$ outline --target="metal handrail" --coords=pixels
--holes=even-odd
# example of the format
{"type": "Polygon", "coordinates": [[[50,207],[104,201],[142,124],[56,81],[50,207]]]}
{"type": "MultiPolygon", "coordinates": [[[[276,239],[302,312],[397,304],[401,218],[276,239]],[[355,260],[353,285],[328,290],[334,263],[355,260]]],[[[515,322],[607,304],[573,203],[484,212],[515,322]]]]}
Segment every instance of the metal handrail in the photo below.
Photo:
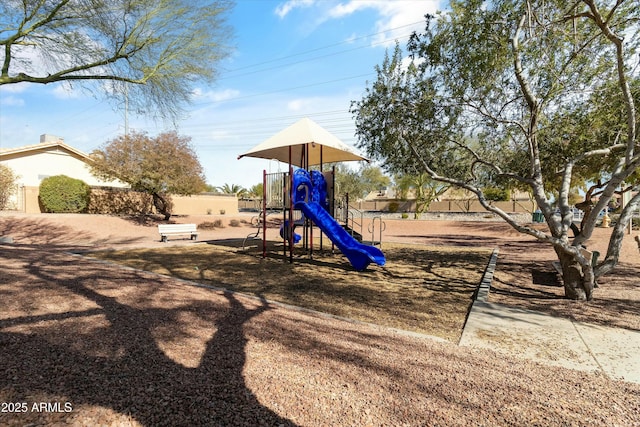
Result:
{"type": "Polygon", "coordinates": [[[371,234],[371,245],[375,245],[375,228],[376,220],[378,220],[380,225],[379,228],[379,244],[381,248],[382,246],[382,234],[383,232],[386,228],[386,223],[382,220],[382,216],[377,216],[373,217],[371,222],[368,227],[368,230],[371,234]]]}
{"type": "MultiPolygon", "coordinates": [[[[257,229],[245,237],[243,241],[242,248],[243,252],[245,249],[247,240],[252,239],[257,239],[260,235],[263,230],[263,224],[266,220],[263,214],[261,210],[258,216],[253,216],[250,221],[251,225],[257,229]]],[[[267,217],[271,212],[266,212],[267,217]]]]}
{"type": "Polygon", "coordinates": [[[356,226],[360,227],[359,228],[359,233],[362,237],[363,233],[364,212],[354,208],[347,207],[347,225],[352,231],[352,236],[354,231],[356,231],[356,226]],[[355,217],[359,213],[359,222],[357,222],[355,217]],[[351,220],[351,225],[349,225],[349,217],[351,220]]]}

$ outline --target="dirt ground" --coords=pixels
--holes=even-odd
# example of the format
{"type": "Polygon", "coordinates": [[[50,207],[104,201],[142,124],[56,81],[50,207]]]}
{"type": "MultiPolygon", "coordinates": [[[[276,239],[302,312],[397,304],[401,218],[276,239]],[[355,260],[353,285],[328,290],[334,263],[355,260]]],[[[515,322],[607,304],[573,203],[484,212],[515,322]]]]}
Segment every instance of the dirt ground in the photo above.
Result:
{"type": "MultiPolygon", "coordinates": [[[[187,286],[175,279],[119,267],[68,253],[72,251],[142,247],[179,247],[205,241],[243,238],[251,232],[251,214],[235,218],[215,216],[174,218],[178,222],[210,222],[220,218],[226,227],[202,231],[197,242],[177,238],[161,244],[155,223],[107,216],[65,215],[1,215],[0,235],[12,237],[14,244],[0,245],[0,425],[104,425],[119,426],[162,425],[385,426],[640,425],[640,385],[611,380],[599,374],[545,366],[484,350],[464,348],[445,342],[271,305],[264,301],[201,287],[187,286]],[[228,225],[234,219],[238,227],[228,225]]],[[[619,269],[601,281],[594,302],[576,303],[562,299],[562,289],[552,268],[553,251],[499,223],[387,220],[384,241],[500,249],[500,256],[489,300],[640,331],[637,308],[640,304],[640,252],[630,236],[626,236],[619,269]]],[[[598,229],[588,248],[605,252],[607,229],[598,229]]],[[[268,229],[268,237],[277,236],[277,228],[268,229]]]]}
{"type": "MultiPolygon", "coordinates": [[[[640,304],[640,251],[634,237],[640,233],[637,229],[625,235],[618,266],[614,271],[600,280],[593,302],[581,303],[565,300],[562,285],[552,263],[557,258],[551,247],[537,241],[532,237],[518,233],[506,224],[498,221],[471,222],[400,219],[385,219],[382,237],[382,250],[386,242],[499,249],[498,264],[488,301],[536,310],[581,321],[640,330],[640,318],[637,314],[637,308],[640,304]]],[[[160,242],[156,221],[148,219],[137,219],[106,216],[64,214],[14,215],[2,213],[0,234],[7,235],[22,243],[72,246],[79,250],[163,247],[186,245],[194,245],[192,241],[177,236],[166,243],[160,242]]],[[[177,223],[213,223],[218,220],[223,224],[222,228],[200,230],[198,242],[232,239],[243,239],[257,230],[253,225],[256,214],[242,213],[235,216],[220,215],[176,216],[170,220],[177,223]]],[[[587,243],[588,249],[605,255],[611,228],[596,228],[591,239],[587,243]]],[[[379,240],[379,222],[370,234],[371,220],[364,219],[364,239],[379,240]]],[[[278,217],[267,231],[267,241],[279,241],[277,222],[278,217]]],[[[249,238],[245,244],[259,246],[262,241],[249,238]]]]}

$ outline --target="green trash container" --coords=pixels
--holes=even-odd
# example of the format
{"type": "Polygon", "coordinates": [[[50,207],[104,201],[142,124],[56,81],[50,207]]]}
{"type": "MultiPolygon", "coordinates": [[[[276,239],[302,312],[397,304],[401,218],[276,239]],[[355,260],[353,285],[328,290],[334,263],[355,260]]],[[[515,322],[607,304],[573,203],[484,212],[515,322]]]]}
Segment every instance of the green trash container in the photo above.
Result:
{"type": "Polygon", "coordinates": [[[533,212],[532,217],[532,222],[537,223],[543,223],[544,221],[544,217],[542,213],[543,212],[539,212],[535,211],[537,212],[533,212]]]}

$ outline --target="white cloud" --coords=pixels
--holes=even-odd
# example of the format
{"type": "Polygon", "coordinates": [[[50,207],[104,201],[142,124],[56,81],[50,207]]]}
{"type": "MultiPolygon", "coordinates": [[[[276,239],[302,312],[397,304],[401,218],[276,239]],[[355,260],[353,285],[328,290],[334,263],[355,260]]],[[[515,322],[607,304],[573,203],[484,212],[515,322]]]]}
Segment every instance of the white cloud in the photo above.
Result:
{"type": "Polygon", "coordinates": [[[401,65],[401,69],[406,70],[407,70],[410,64],[414,63],[415,66],[419,66],[421,64],[425,62],[425,58],[420,57],[420,58],[413,59],[408,56],[403,58],[402,57],[401,65]]]}
{"type": "Polygon", "coordinates": [[[31,84],[32,83],[28,83],[24,82],[26,83],[21,83],[7,84],[0,86],[0,95],[2,95],[6,93],[20,93],[25,91],[31,84]]]}
{"type": "Polygon", "coordinates": [[[296,116],[301,115],[314,114],[320,111],[342,111],[346,112],[349,108],[350,102],[350,95],[347,93],[332,93],[325,96],[320,95],[318,96],[300,97],[289,99],[283,99],[282,102],[287,112],[295,114],[296,116]]]}
{"type": "Polygon", "coordinates": [[[12,96],[4,96],[0,98],[0,105],[10,107],[21,107],[25,105],[25,103],[23,99],[18,97],[12,96]]]}
{"type": "Polygon", "coordinates": [[[24,99],[15,95],[21,93],[27,89],[28,84],[19,83],[17,84],[12,84],[4,85],[0,86],[0,105],[8,107],[21,107],[25,105],[24,99]]]}
{"type": "Polygon", "coordinates": [[[225,130],[217,130],[213,131],[209,131],[207,135],[209,139],[213,141],[226,140],[234,140],[238,139],[232,132],[225,130]]]}
{"type": "Polygon", "coordinates": [[[358,34],[354,33],[351,34],[351,35],[346,38],[345,38],[344,42],[349,44],[353,44],[359,37],[358,34]]]}
{"type": "Polygon", "coordinates": [[[297,8],[301,8],[308,7],[314,4],[314,0],[289,0],[285,2],[280,4],[276,8],[275,13],[282,19],[294,9],[297,8]]]}
{"type": "Polygon", "coordinates": [[[305,24],[306,33],[311,32],[325,22],[332,20],[338,20],[366,10],[373,10],[379,17],[374,24],[374,28],[368,31],[378,34],[371,40],[372,45],[387,47],[392,46],[397,39],[404,39],[414,31],[422,31],[424,27],[424,14],[433,14],[440,9],[441,0],[349,0],[345,1],[327,0],[320,1],[314,0],[289,0],[277,6],[275,13],[282,19],[295,9],[308,8],[314,7],[314,20],[305,24]]]}
{"type": "Polygon", "coordinates": [[[434,14],[439,8],[440,0],[397,0],[393,1],[383,0],[351,0],[347,2],[338,4],[329,10],[328,14],[329,18],[338,19],[366,9],[374,9],[380,17],[376,22],[375,27],[376,33],[379,33],[372,42],[372,44],[387,46],[393,45],[396,39],[404,37],[414,31],[421,31],[424,27],[424,15],[428,13],[434,14]]]}
{"type": "Polygon", "coordinates": [[[292,100],[287,103],[287,110],[294,112],[299,112],[307,108],[308,107],[313,105],[313,101],[310,99],[294,99],[296,100],[292,100]]]}
{"type": "Polygon", "coordinates": [[[235,89],[226,89],[219,91],[204,91],[200,88],[196,88],[193,92],[194,97],[198,100],[197,102],[207,101],[212,102],[220,102],[235,98],[240,95],[240,91],[235,89]]]}
{"type": "Polygon", "coordinates": [[[65,82],[57,84],[54,88],[52,92],[56,98],[61,99],[77,99],[82,97],[80,91],[75,89],[72,84],[65,82]]]}

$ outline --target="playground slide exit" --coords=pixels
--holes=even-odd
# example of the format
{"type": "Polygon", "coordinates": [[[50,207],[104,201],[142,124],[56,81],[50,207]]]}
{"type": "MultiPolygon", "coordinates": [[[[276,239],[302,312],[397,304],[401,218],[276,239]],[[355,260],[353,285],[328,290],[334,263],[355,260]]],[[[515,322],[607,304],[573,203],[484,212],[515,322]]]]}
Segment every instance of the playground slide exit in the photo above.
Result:
{"type": "Polygon", "coordinates": [[[382,266],[386,261],[383,252],[374,246],[364,245],[355,239],[335,220],[323,206],[327,202],[326,180],[320,171],[307,171],[303,169],[298,169],[293,173],[294,207],[302,211],[304,216],[312,220],[340,250],[348,259],[356,271],[362,271],[372,262],[382,266]]]}
{"type": "Polygon", "coordinates": [[[363,271],[372,261],[381,266],[385,264],[385,257],[381,250],[374,246],[370,246],[360,243],[349,234],[321,205],[316,202],[299,202],[295,205],[321,229],[349,260],[356,271],[363,271]]]}

